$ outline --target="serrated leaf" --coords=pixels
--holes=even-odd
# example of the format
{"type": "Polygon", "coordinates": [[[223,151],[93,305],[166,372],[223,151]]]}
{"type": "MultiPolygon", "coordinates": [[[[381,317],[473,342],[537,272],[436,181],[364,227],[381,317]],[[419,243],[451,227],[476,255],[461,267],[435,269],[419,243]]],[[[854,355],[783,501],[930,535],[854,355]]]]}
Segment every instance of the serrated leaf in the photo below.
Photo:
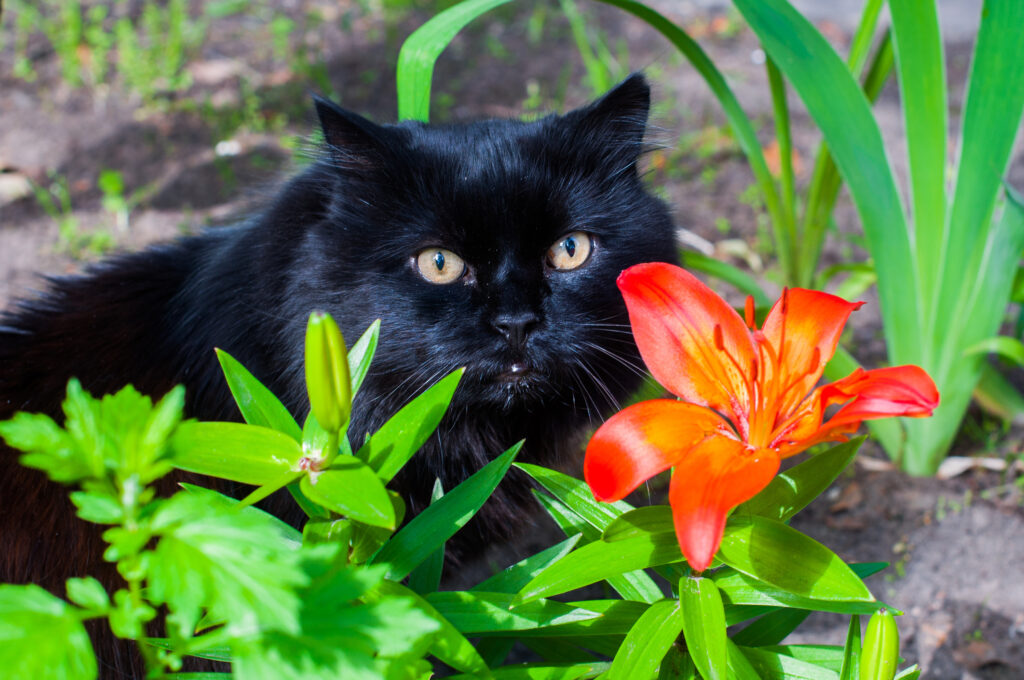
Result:
{"type": "Polygon", "coordinates": [[[728,657],[726,629],[724,610],[721,596],[713,580],[703,577],[685,577],[679,581],[679,604],[682,614],[682,630],[692,659],[701,676],[707,680],[723,680],[727,677],[728,657]]]}
{"type": "Polygon", "coordinates": [[[178,427],[170,442],[175,466],[184,470],[258,486],[275,482],[291,470],[295,470],[303,453],[302,448],[291,436],[266,427],[226,422],[187,422],[178,427]]]}
{"type": "Polygon", "coordinates": [[[107,493],[96,491],[75,491],[70,494],[70,498],[77,509],[77,515],[85,521],[100,524],[119,524],[124,518],[124,510],[119,500],[107,493]]]}
{"type": "Polygon", "coordinates": [[[229,631],[236,635],[250,634],[261,626],[294,633],[298,628],[298,598],[295,590],[309,581],[299,565],[299,554],[291,543],[279,538],[275,523],[257,511],[241,512],[228,498],[180,492],[159,506],[152,519],[151,529],[159,538],[150,558],[147,579],[149,601],[158,604],[166,604],[171,611],[168,623],[179,625],[181,635],[190,635],[205,608],[214,620],[225,621],[229,631]]]}
{"type": "Polygon", "coordinates": [[[86,478],[95,476],[97,471],[90,465],[88,460],[78,456],[74,442],[60,426],[47,415],[19,412],[9,420],[0,422],[0,435],[10,448],[25,452],[19,459],[23,465],[44,471],[54,481],[67,484],[86,478]]]}
{"type": "Polygon", "coordinates": [[[421,447],[436,429],[448,407],[465,369],[460,368],[441,380],[418,396],[392,417],[359,448],[355,455],[367,463],[385,482],[390,481],[394,476],[421,447]]]}
{"type": "Polygon", "coordinates": [[[244,366],[225,351],[216,348],[216,354],[229,388],[243,417],[248,424],[270,428],[288,435],[296,441],[301,443],[301,429],[293,416],[275,395],[248,371],[244,366]]]}
{"type": "Polygon", "coordinates": [[[369,562],[389,565],[388,579],[401,580],[465,524],[479,509],[488,498],[504,476],[522,446],[521,440],[453,489],[437,502],[428,507],[391,538],[369,562]]]}
{"type": "Polygon", "coordinates": [[[300,489],[311,500],[340,514],[370,525],[391,529],[396,525],[395,509],[381,480],[368,465],[353,457],[339,456],[332,463],[329,469],[319,473],[304,475],[300,481],[300,489]]]}
{"type": "Polygon", "coordinates": [[[652,604],[638,620],[624,640],[613,660],[607,676],[609,680],[630,680],[634,678],[648,678],[653,676],[667,653],[683,629],[683,613],[680,607],[680,602],[673,600],[663,600],[652,604]]]}
{"type": "Polygon", "coordinates": [[[36,585],[0,585],[0,664],[4,677],[13,680],[37,680],[41,678],[73,678],[77,680],[90,680],[97,676],[97,665],[89,637],[75,609],[36,585]]]}
{"type": "Polygon", "coordinates": [[[728,523],[717,556],[722,562],[751,577],[799,596],[820,600],[852,602],[873,602],[874,598],[854,572],[833,552],[816,541],[780,522],[760,517],[741,518],[733,516],[728,523]]]}

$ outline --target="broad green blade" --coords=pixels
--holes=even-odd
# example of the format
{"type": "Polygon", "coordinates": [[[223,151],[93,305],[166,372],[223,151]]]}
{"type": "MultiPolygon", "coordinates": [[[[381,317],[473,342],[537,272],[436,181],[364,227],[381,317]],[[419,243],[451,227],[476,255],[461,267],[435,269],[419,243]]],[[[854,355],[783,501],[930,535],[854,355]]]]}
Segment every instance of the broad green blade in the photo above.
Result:
{"type": "Polygon", "coordinates": [[[289,435],[266,427],[236,423],[191,421],[179,425],[170,441],[170,447],[173,453],[172,462],[178,469],[259,486],[277,481],[290,471],[295,470],[303,453],[299,443],[289,435]]]}
{"type": "Polygon", "coordinates": [[[520,441],[453,489],[442,498],[421,512],[387,542],[371,559],[371,563],[389,565],[388,579],[401,580],[468,522],[490,496],[507,471],[522,446],[520,441]]]}
{"type": "Polygon", "coordinates": [[[964,355],[968,356],[980,354],[996,354],[1020,366],[1024,366],[1024,342],[1016,338],[1007,336],[995,336],[976,343],[964,350],[964,355]]]}
{"type": "Polygon", "coordinates": [[[1017,424],[1024,424],[1024,395],[1000,372],[990,364],[984,363],[982,369],[981,378],[977,385],[973,394],[974,401],[985,410],[1004,420],[1017,424]]]}
{"type": "Polygon", "coordinates": [[[839,475],[853,460],[865,437],[859,437],[819,454],[777,475],[768,486],[751,499],[737,507],[733,514],[738,517],[750,515],[760,515],[785,522],[825,491],[839,475]]]}
{"type": "Polygon", "coordinates": [[[838,680],[839,676],[835,671],[783,654],[759,648],[745,647],[739,647],[743,654],[755,669],[759,677],[763,680],[838,680]]]}
{"type": "Polygon", "coordinates": [[[714,581],[704,577],[684,577],[679,583],[679,605],[682,610],[682,627],[688,650],[697,669],[705,680],[727,680],[728,654],[726,628],[722,598],[714,581]]]}
{"type": "Polygon", "coordinates": [[[446,591],[428,594],[424,598],[461,632],[467,635],[485,634],[545,628],[594,619],[602,614],[581,607],[549,600],[539,600],[520,606],[512,606],[515,595],[503,593],[446,591]]]}
{"type": "Polygon", "coordinates": [[[394,476],[422,446],[434,432],[446,412],[464,371],[461,367],[439,381],[414,399],[391,418],[361,446],[355,455],[373,468],[381,479],[389,482],[394,476]]]}
{"type": "Polygon", "coordinates": [[[517,463],[516,466],[526,472],[577,515],[601,532],[614,520],[626,512],[632,510],[633,506],[623,501],[608,503],[596,501],[591,491],[585,482],[548,468],[526,463],[517,463]]]}
{"type": "Polygon", "coordinates": [[[342,456],[335,459],[328,470],[315,474],[305,474],[300,481],[300,487],[304,495],[314,502],[342,515],[363,523],[388,529],[394,529],[396,524],[395,509],[381,480],[370,467],[358,459],[350,456],[342,456]]]}
{"type": "MultiPolygon", "coordinates": [[[[567,536],[578,534],[583,537],[581,545],[600,539],[602,532],[570,509],[560,501],[534,490],[535,495],[540,503],[567,536]]],[[[641,570],[635,570],[607,577],[606,581],[623,599],[650,603],[661,599],[663,594],[651,577],[641,570]]],[[[518,587],[524,586],[525,582],[518,587]]]]}
{"type": "MultiPolygon", "coordinates": [[[[505,666],[495,669],[492,673],[493,680],[587,680],[597,677],[606,671],[610,665],[606,662],[595,661],[575,664],[546,664],[542,663],[505,666]]],[[[479,676],[469,675],[450,676],[448,680],[475,680],[479,676]]]]}
{"type": "Polygon", "coordinates": [[[879,129],[864,94],[844,63],[818,31],[785,0],[734,0],[736,6],[760,39],[765,50],[786,76],[820,129],[858,210],[875,263],[882,314],[891,359],[898,363],[912,360],[918,355],[922,320],[918,302],[918,283],[907,222],[879,129]]]}
{"type": "MultiPolygon", "coordinates": [[[[783,607],[848,614],[870,614],[878,609],[879,602],[822,600],[797,595],[751,578],[741,573],[729,570],[715,572],[713,577],[728,607],[783,607]]],[[[749,617],[744,617],[735,622],[744,620],[749,617]]]]}
{"type": "Polygon", "coordinates": [[[721,561],[746,575],[797,595],[819,600],[869,602],[875,600],[858,576],[833,552],[813,539],[778,521],[755,516],[748,518],[734,517],[729,519],[717,556],[721,561]]]}
{"type": "Polygon", "coordinates": [[[653,604],[637,621],[623,642],[613,660],[607,676],[607,680],[631,680],[635,678],[648,678],[654,675],[663,659],[683,629],[683,612],[678,601],[672,600],[663,600],[653,604]]]}
{"type": "Polygon", "coordinates": [[[843,650],[839,672],[840,680],[859,680],[859,666],[861,654],[861,628],[859,615],[853,615],[848,628],[848,633],[843,650]]]}
{"type": "Polygon", "coordinates": [[[729,264],[695,251],[685,250],[680,253],[683,266],[689,269],[702,272],[730,284],[745,294],[753,296],[757,307],[769,307],[772,302],[756,280],[746,272],[729,264]]]}
{"type": "MultiPolygon", "coordinates": [[[[986,0],[982,7],[980,24],[964,105],[955,192],[947,221],[942,264],[937,277],[941,283],[939,295],[934,301],[935,334],[926,341],[938,343],[948,340],[946,329],[956,331],[962,327],[962,321],[954,314],[970,308],[955,306],[964,288],[989,271],[981,265],[977,256],[989,238],[996,201],[1024,110],[1024,80],[1020,76],[1020,64],[1024,62],[1024,4],[1016,0],[986,0]]],[[[1004,302],[993,298],[984,298],[986,305],[1002,309],[1004,302]]],[[[983,337],[993,334],[995,329],[985,329],[983,337]]]]}
{"type": "Polygon", "coordinates": [[[735,634],[732,638],[736,644],[747,647],[762,647],[779,644],[802,623],[812,612],[808,610],[784,608],[766,614],[735,634]]]}
{"type": "Polygon", "coordinates": [[[427,122],[429,118],[431,84],[434,65],[439,55],[462,29],[480,15],[511,0],[465,0],[433,17],[408,37],[400,50],[397,69],[398,120],[415,120],[427,122]]]}
{"type": "Polygon", "coordinates": [[[517,633],[520,637],[529,636],[576,638],[583,636],[625,636],[649,607],[646,603],[618,600],[588,600],[567,603],[581,609],[600,614],[596,617],[545,628],[522,630],[517,633]]]}
{"type": "Polygon", "coordinates": [[[244,366],[223,350],[216,349],[216,354],[230,390],[245,421],[251,425],[264,426],[284,433],[301,442],[301,429],[294,418],[275,395],[250,373],[244,366]]]}
{"type": "Polygon", "coordinates": [[[843,659],[843,647],[832,645],[804,644],[793,644],[791,645],[781,645],[766,647],[765,650],[782,654],[834,671],[839,672],[843,659]]]}
{"type": "Polygon", "coordinates": [[[495,574],[489,578],[473,587],[469,590],[474,591],[508,593],[516,593],[539,573],[571,551],[580,540],[582,534],[576,534],[495,574]]]}
{"type": "Polygon", "coordinates": [[[946,73],[936,3],[913,0],[889,0],[893,39],[909,158],[912,219],[923,302],[931,300],[937,289],[941,254],[943,245],[947,200],[945,187],[947,122],[946,73]]]}
{"type": "Polygon", "coordinates": [[[664,532],[655,534],[639,532],[635,535],[612,543],[601,540],[580,547],[538,575],[519,592],[518,601],[523,603],[561,593],[639,569],[683,560],[674,532],[664,532]]]}

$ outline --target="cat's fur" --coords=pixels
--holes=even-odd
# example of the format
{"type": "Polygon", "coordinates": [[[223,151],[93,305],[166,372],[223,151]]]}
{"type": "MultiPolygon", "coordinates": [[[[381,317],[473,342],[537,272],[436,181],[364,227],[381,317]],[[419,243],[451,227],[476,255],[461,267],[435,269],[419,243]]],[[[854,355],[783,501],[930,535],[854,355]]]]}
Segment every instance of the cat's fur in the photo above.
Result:
{"type": "MultiPolygon", "coordinates": [[[[582,428],[595,423],[638,384],[637,357],[614,278],[626,267],[643,261],[674,261],[673,229],[665,205],[644,190],[637,169],[649,104],[649,88],[638,74],[589,107],[532,122],[490,120],[464,125],[429,126],[416,123],[378,126],[321,100],[316,103],[327,145],[324,157],[289,182],[264,212],[236,225],[105,261],[83,275],[53,280],[43,296],[20,303],[0,321],[0,420],[21,409],[58,415],[67,380],[74,375],[95,395],[111,392],[128,383],[156,397],[180,382],[187,386],[187,415],[209,420],[240,418],[213,354],[216,346],[235,356],[302,418],[307,410],[302,367],[304,327],[310,310],[326,310],[336,318],[350,343],[378,317],[383,320],[377,357],[356,402],[349,436],[359,441],[416,394],[458,366],[468,368],[442,426],[395,481],[414,513],[425,505],[436,476],[448,490],[518,439],[527,439],[521,459],[550,464],[576,449],[582,428]],[[440,246],[460,254],[470,266],[468,277],[448,285],[429,284],[417,273],[412,257],[426,246],[440,246]],[[579,229],[594,235],[595,247],[586,265],[566,273],[545,266],[545,253],[561,236],[579,229]],[[515,382],[500,378],[514,362],[527,364],[531,374],[515,382]],[[506,332],[510,323],[526,333],[524,340],[506,332]]],[[[65,489],[18,465],[13,451],[0,449],[0,582],[37,582],[60,594],[67,576],[113,572],[102,560],[99,532],[76,519],[65,489]]],[[[512,476],[454,542],[455,553],[471,553],[521,527],[529,496],[524,478],[512,476]]]]}

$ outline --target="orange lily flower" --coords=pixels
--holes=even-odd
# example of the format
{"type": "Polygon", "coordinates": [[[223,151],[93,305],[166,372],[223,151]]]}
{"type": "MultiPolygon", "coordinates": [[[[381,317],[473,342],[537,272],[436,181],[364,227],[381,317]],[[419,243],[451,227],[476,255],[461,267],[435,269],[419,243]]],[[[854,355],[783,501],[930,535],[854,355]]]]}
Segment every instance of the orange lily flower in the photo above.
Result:
{"type": "Polygon", "coordinates": [[[709,288],[682,268],[662,263],[646,263],[629,268],[617,278],[626,303],[637,347],[654,377],[681,400],[661,399],[637,403],[616,414],[600,427],[587,446],[583,476],[598,501],[623,499],[646,479],[673,467],[668,496],[682,553],[696,571],[707,569],[721,541],[728,512],[763,489],[777,473],[781,460],[823,441],[844,441],[864,420],[892,416],[929,416],[937,406],[939,396],[933,380],[917,365],[857,371],[842,380],[816,388],[850,313],[862,306],[827,293],[795,288],[784,291],[759,330],[755,327],[753,299],[747,298],[745,320],[709,288]],[[826,408],[843,405],[827,418],[826,408]]]}

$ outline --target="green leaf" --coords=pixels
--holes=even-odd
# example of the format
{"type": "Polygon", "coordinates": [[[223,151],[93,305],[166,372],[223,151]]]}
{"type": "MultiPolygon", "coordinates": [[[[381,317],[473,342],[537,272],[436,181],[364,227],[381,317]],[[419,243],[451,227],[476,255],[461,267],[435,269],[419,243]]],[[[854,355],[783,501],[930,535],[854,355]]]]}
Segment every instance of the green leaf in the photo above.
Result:
{"type": "Polygon", "coordinates": [[[852,461],[866,437],[862,436],[829,449],[777,475],[768,486],[751,499],[736,508],[734,516],[758,515],[782,521],[786,521],[823,493],[852,461]]]}
{"type": "Polygon", "coordinates": [[[484,13],[511,0],[466,0],[436,15],[410,35],[403,44],[399,55],[397,69],[398,120],[415,120],[427,122],[429,118],[431,83],[434,65],[438,57],[460,30],[484,13]]]}
{"type": "Polygon", "coordinates": [[[1024,366],[1024,344],[1019,339],[1006,336],[997,336],[983,340],[968,347],[964,352],[965,356],[994,353],[1020,366],[1024,366]]]}
{"type": "Polygon", "coordinates": [[[600,613],[576,606],[548,600],[535,601],[521,606],[513,606],[514,595],[505,593],[445,591],[428,594],[425,598],[436,610],[462,632],[468,635],[486,634],[547,628],[598,618],[600,613]]]}
{"type": "Polygon", "coordinates": [[[302,448],[291,436],[265,427],[225,422],[187,422],[178,427],[170,442],[175,466],[184,470],[254,485],[262,485],[276,481],[290,470],[295,470],[302,455],[302,448]]]}
{"type": "Polygon", "coordinates": [[[920,676],[923,670],[915,664],[912,666],[896,674],[893,680],[917,680],[920,676]]]}
{"type": "Polygon", "coordinates": [[[216,349],[217,357],[231,392],[245,421],[250,424],[270,428],[288,435],[296,441],[301,443],[301,429],[294,418],[275,395],[250,373],[244,366],[223,350],[216,349]]]}
{"type": "Polygon", "coordinates": [[[74,442],[62,428],[48,415],[18,412],[9,420],[0,422],[0,435],[9,447],[25,452],[20,458],[21,464],[44,471],[54,481],[66,484],[96,476],[97,469],[84,457],[77,455],[77,449],[74,442]]]}
{"type": "Polygon", "coordinates": [[[819,32],[785,0],[735,0],[735,5],[759,38],[765,50],[800,96],[809,113],[823,133],[825,141],[858,209],[879,279],[878,290],[891,360],[895,363],[913,360],[920,346],[920,330],[923,326],[909,232],[900,198],[878,126],[863,92],[847,67],[819,32]]]}
{"type": "Polygon", "coordinates": [[[556,562],[571,551],[581,539],[582,534],[574,534],[568,538],[495,574],[489,578],[474,586],[469,590],[474,591],[506,593],[515,593],[539,573],[552,564],[556,562]]]}
{"type": "Polygon", "coordinates": [[[521,440],[449,492],[414,518],[385,544],[378,553],[371,558],[370,563],[389,565],[388,578],[392,580],[401,580],[446,541],[474,515],[488,498],[504,476],[523,444],[521,440]]]}
{"type": "Polygon", "coordinates": [[[110,607],[110,600],[107,592],[99,581],[91,577],[85,578],[71,578],[66,581],[67,598],[84,609],[101,612],[110,607]]]}
{"type": "Polygon", "coordinates": [[[77,515],[85,521],[100,524],[119,524],[125,519],[124,508],[118,498],[110,491],[75,491],[70,494],[71,500],[77,509],[77,515]]]}
{"type": "Polygon", "coordinates": [[[841,666],[839,670],[839,680],[859,680],[861,652],[862,648],[860,619],[860,615],[855,615],[851,618],[841,660],[841,666]]]}
{"type": "Polygon", "coordinates": [[[299,602],[295,590],[309,581],[299,566],[299,554],[292,543],[280,538],[276,521],[258,510],[240,511],[230,499],[218,495],[181,492],[160,504],[152,519],[151,530],[160,537],[148,563],[148,599],[155,604],[166,604],[171,611],[168,625],[177,625],[181,635],[190,635],[205,608],[212,619],[227,622],[227,630],[240,634],[248,633],[256,621],[280,630],[295,631],[298,627],[297,615],[299,602]]]}
{"type": "Polygon", "coordinates": [[[548,468],[526,463],[517,463],[516,466],[526,472],[571,510],[594,527],[601,530],[624,513],[632,510],[633,506],[623,501],[611,503],[597,502],[585,482],[548,468]]]}
{"type": "Polygon", "coordinates": [[[683,266],[690,270],[699,271],[730,284],[744,294],[753,296],[757,307],[769,307],[772,302],[756,280],[745,271],[713,257],[692,250],[682,250],[681,257],[683,266]]]}
{"type": "Polygon", "coordinates": [[[395,510],[387,491],[380,479],[370,467],[357,458],[341,455],[332,462],[330,468],[322,472],[305,474],[300,481],[300,488],[309,499],[337,513],[370,525],[391,529],[396,526],[395,510]]]}
{"type": "Polygon", "coordinates": [[[734,635],[732,639],[736,644],[747,647],[763,647],[779,644],[791,633],[810,615],[811,611],[798,609],[782,608],[767,613],[734,635]]]}
{"type": "Polygon", "coordinates": [[[354,345],[348,351],[349,372],[351,377],[352,395],[354,400],[368,372],[378,344],[381,320],[377,318],[368,328],[354,345]]]}
{"type": "MultiPolygon", "coordinates": [[[[504,666],[493,671],[492,676],[495,680],[583,680],[596,677],[607,671],[609,664],[604,662],[594,661],[585,663],[565,664],[528,664],[508,666],[504,666]]],[[[455,675],[448,680],[469,680],[477,676],[465,675],[455,675]]]]}
{"type": "Polygon", "coordinates": [[[730,640],[727,640],[728,660],[728,667],[730,680],[763,680],[754,667],[744,654],[740,647],[735,644],[730,640]]]}
{"type": "Polygon", "coordinates": [[[0,664],[5,678],[12,680],[36,680],[40,678],[73,678],[77,680],[90,680],[97,676],[97,665],[89,637],[75,609],[36,585],[0,585],[0,664]]]}
{"type": "Polygon", "coordinates": [[[422,446],[436,429],[448,407],[464,371],[459,368],[422,393],[393,416],[357,451],[356,456],[369,464],[381,479],[389,481],[422,446]]]}
{"type": "Polygon", "coordinates": [[[761,648],[739,647],[742,653],[756,671],[758,677],[764,680],[838,680],[838,674],[834,671],[798,659],[787,655],[770,651],[761,648]]]}
{"type": "MultiPolygon", "coordinates": [[[[409,587],[421,596],[439,589],[444,565],[445,552],[444,543],[410,573],[408,581],[409,587]]],[[[441,480],[437,477],[431,495],[431,505],[443,497],[444,493],[441,480]]]]}
{"type": "Polygon", "coordinates": [[[786,655],[802,661],[816,665],[838,673],[843,663],[843,648],[834,645],[800,644],[780,645],[764,647],[766,651],[774,652],[786,655]]]}
{"type": "Polygon", "coordinates": [[[519,594],[519,601],[523,603],[565,592],[629,572],[648,567],[682,561],[682,556],[673,528],[666,532],[653,532],[629,524],[630,518],[644,516],[646,508],[641,508],[625,515],[609,527],[603,539],[580,547],[542,572],[525,586],[519,594]],[[632,532],[614,530],[618,526],[628,527],[632,532]]]}
{"type": "Polygon", "coordinates": [[[707,680],[724,680],[727,676],[728,657],[726,629],[722,598],[713,580],[703,577],[684,577],[679,583],[679,605],[682,610],[682,630],[692,659],[701,676],[707,680]]]}
{"type": "Polygon", "coordinates": [[[728,607],[784,607],[849,614],[869,614],[878,609],[878,602],[844,601],[822,600],[798,595],[749,577],[741,573],[729,570],[722,570],[712,575],[728,607]]]}
{"type": "Polygon", "coordinates": [[[718,552],[718,558],[741,573],[797,595],[818,600],[868,602],[875,600],[863,583],[849,567],[829,549],[803,534],[778,521],[758,517],[744,518],[733,517],[729,520],[718,552]]]}
{"type": "Polygon", "coordinates": [[[681,603],[674,600],[662,600],[651,605],[637,621],[626,637],[614,658],[607,676],[608,680],[627,680],[652,677],[657,671],[663,659],[683,630],[685,614],[680,607],[681,603]]]}
{"type": "MultiPolygon", "coordinates": [[[[577,643],[593,649],[591,641],[611,636],[620,636],[624,638],[650,605],[646,603],[613,599],[604,600],[587,600],[565,603],[579,609],[599,615],[577,621],[560,623],[554,626],[539,628],[528,628],[517,631],[517,637],[532,637],[587,638],[586,642],[577,639],[577,643]]],[[[525,605],[511,604],[518,611],[520,607],[534,606],[531,602],[525,605]]],[[[601,646],[601,653],[612,651],[601,646]]],[[[503,636],[508,633],[496,633],[503,636]]],[[[619,646],[615,642],[614,649],[619,646]]]]}

